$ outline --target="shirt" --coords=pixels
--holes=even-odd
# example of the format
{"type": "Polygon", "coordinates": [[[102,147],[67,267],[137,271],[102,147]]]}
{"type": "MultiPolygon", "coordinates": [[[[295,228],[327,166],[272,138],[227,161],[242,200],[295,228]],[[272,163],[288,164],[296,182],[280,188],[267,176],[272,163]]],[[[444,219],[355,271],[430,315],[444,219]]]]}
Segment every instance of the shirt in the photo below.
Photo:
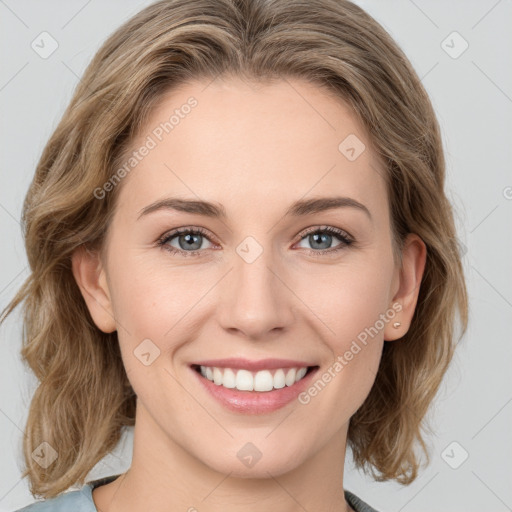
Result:
{"type": "MultiPolygon", "coordinates": [[[[98,512],[92,497],[92,491],[97,487],[111,482],[121,475],[118,474],[101,478],[85,483],[80,490],[67,491],[60,495],[55,497],[33,503],[13,512],[98,512]]],[[[346,500],[356,512],[378,512],[373,508],[349,491],[344,490],[346,500]]]]}

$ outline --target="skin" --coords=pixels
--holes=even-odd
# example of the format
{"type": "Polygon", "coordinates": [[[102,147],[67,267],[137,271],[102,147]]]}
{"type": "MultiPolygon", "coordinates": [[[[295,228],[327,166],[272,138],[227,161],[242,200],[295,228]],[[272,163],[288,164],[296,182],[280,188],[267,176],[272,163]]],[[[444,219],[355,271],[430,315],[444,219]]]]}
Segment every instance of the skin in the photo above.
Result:
{"type": "MultiPolygon", "coordinates": [[[[138,398],[132,465],[119,479],[92,492],[98,510],[110,512],[144,510],[160,511],[181,510],[248,512],[271,510],[278,512],[351,510],[345,500],[342,486],[348,422],[367,397],[373,384],[384,342],[396,342],[407,332],[414,312],[426,258],[425,243],[413,233],[406,240],[401,268],[393,263],[389,206],[381,164],[375,157],[363,128],[342,101],[316,86],[300,80],[282,80],[262,85],[231,78],[212,82],[192,82],[169,92],[157,106],[132,148],[139,148],[151,131],[194,95],[199,104],[121,181],[116,211],[102,253],[78,249],[73,256],[73,271],[96,326],[106,333],[117,330],[125,369],[138,398]],[[363,331],[396,303],[403,309],[306,405],[293,401],[280,410],[264,415],[245,415],[226,410],[204,390],[188,366],[196,360],[237,356],[255,360],[271,357],[299,359],[319,365],[321,376],[363,331]],[[228,213],[225,220],[172,210],[160,210],[136,219],[143,207],[169,196],[220,202],[228,213]],[[372,219],[357,208],[344,207],[296,218],[283,216],[289,205],[297,199],[346,195],[366,205],[372,219]],[[175,228],[203,227],[210,236],[198,238],[200,255],[176,255],[155,244],[159,237],[175,228]],[[350,234],[355,241],[337,252],[319,256],[311,253],[343,244],[335,235],[320,246],[304,232],[308,227],[334,226],[350,234]],[[355,134],[367,147],[355,161],[349,161],[337,148],[349,134],[355,134]],[[255,238],[264,252],[249,264],[235,250],[248,235],[255,238]],[[161,352],[148,367],[132,353],[143,339],[150,339],[161,352]],[[241,463],[236,453],[249,441],[263,454],[252,468],[241,463]]],[[[186,241],[177,236],[167,244],[186,251],[186,241]]]]}

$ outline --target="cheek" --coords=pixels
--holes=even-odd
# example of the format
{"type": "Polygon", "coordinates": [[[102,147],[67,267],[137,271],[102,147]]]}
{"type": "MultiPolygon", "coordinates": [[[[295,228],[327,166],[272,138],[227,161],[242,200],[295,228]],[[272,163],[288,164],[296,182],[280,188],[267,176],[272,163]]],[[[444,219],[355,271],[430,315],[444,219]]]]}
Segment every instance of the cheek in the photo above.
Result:
{"type": "Polygon", "coordinates": [[[330,305],[328,314],[330,323],[336,334],[331,337],[332,341],[331,348],[338,363],[334,369],[339,376],[337,390],[340,399],[350,401],[349,408],[354,413],[371,390],[380,362],[384,340],[384,329],[388,322],[393,321],[394,309],[390,313],[389,290],[392,274],[392,267],[375,261],[375,265],[368,265],[364,268],[352,267],[350,272],[343,276],[343,282],[337,282],[338,286],[331,289],[330,305]]]}
{"type": "MultiPolygon", "coordinates": [[[[389,300],[389,292],[393,269],[392,264],[380,261],[375,257],[372,262],[370,258],[340,266],[335,270],[332,266],[323,277],[317,273],[314,280],[308,279],[309,287],[302,285],[298,294],[321,322],[315,321],[315,330],[323,333],[322,337],[331,354],[331,361],[327,362],[329,375],[324,377],[337,383],[332,386],[333,400],[340,400],[347,404],[350,410],[355,410],[369,393],[379,366],[384,340],[384,328],[387,324],[382,319],[390,307],[389,300]],[[335,367],[333,361],[338,361],[335,367]]],[[[388,322],[392,320],[391,314],[388,314],[388,322]]]]}
{"type": "Polygon", "coordinates": [[[163,250],[154,248],[139,251],[127,245],[119,249],[119,254],[112,257],[110,268],[112,301],[116,319],[125,326],[128,331],[147,337],[151,334],[160,339],[190,307],[198,300],[197,296],[206,285],[201,284],[201,280],[196,278],[192,271],[168,264],[163,250]]]}
{"type": "MultiPolygon", "coordinates": [[[[149,257],[148,254],[138,256],[135,252],[131,255],[127,252],[119,265],[113,262],[111,274],[112,302],[122,351],[128,356],[137,350],[143,341],[148,339],[157,346],[161,354],[169,354],[176,350],[184,340],[183,332],[188,332],[192,327],[190,323],[201,310],[202,305],[207,301],[202,301],[212,286],[212,272],[197,272],[197,267],[182,265],[171,265],[162,257],[149,257]]],[[[165,358],[161,358],[156,364],[161,364],[165,358]]],[[[127,363],[134,359],[129,357],[127,363]]]]}
{"type": "Polygon", "coordinates": [[[298,296],[302,298],[306,306],[318,316],[323,322],[325,327],[323,331],[330,334],[343,348],[348,338],[356,337],[361,331],[372,326],[389,307],[389,292],[392,279],[392,268],[377,262],[371,263],[367,258],[365,261],[347,264],[341,264],[338,268],[332,267],[328,268],[324,274],[317,273],[297,283],[295,287],[298,296]]]}
{"type": "Polygon", "coordinates": [[[372,330],[373,335],[378,337],[383,335],[383,327],[379,321],[380,315],[384,313],[389,306],[388,302],[389,290],[389,282],[383,273],[379,275],[373,275],[369,272],[362,275],[354,273],[346,282],[345,289],[340,292],[339,302],[341,307],[337,312],[336,323],[336,328],[339,332],[352,338],[364,339],[364,333],[376,326],[379,331],[378,335],[372,330]]]}
{"type": "Polygon", "coordinates": [[[166,279],[157,269],[135,264],[129,266],[126,261],[123,272],[119,266],[112,277],[114,291],[112,299],[118,330],[118,336],[123,363],[130,381],[137,395],[144,401],[155,401],[154,390],[162,388],[162,381],[167,384],[172,383],[172,378],[163,371],[168,365],[169,355],[176,351],[182,341],[177,333],[182,327],[183,319],[197,300],[196,295],[190,286],[183,286],[180,280],[166,279]]]}

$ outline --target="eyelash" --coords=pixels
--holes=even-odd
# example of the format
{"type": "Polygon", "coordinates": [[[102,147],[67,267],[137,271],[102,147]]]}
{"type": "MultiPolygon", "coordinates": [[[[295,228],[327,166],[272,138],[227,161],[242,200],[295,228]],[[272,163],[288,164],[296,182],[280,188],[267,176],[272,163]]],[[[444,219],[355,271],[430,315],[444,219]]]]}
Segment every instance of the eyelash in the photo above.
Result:
{"type": "MultiPolygon", "coordinates": [[[[322,256],[328,253],[336,253],[342,249],[348,247],[353,244],[354,240],[341,230],[330,226],[323,226],[321,227],[315,227],[308,230],[302,234],[297,243],[298,243],[311,234],[326,233],[336,235],[341,242],[339,245],[334,248],[319,250],[308,249],[308,252],[315,256],[322,256]]],[[[204,229],[199,227],[191,228],[186,227],[177,229],[165,234],[157,240],[157,245],[173,254],[179,254],[186,257],[199,255],[204,250],[188,251],[178,250],[167,243],[178,235],[185,234],[202,235],[210,241],[208,234],[204,229]]]]}

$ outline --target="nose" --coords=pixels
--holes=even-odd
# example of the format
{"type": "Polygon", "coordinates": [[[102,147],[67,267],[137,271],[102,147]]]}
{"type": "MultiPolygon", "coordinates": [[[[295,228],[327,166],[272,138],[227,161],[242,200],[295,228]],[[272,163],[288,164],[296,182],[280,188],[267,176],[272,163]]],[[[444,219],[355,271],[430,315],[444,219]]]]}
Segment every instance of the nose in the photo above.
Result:
{"type": "Polygon", "coordinates": [[[253,261],[241,252],[234,255],[232,269],[223,281],[220,292],[217,313],[219,322],[225,330],[240,334],[251,340],[265,340],[290,327],[294,321],[294,307],[296,299],[286,283],[286,272],[273,255],[270,249],[266,249],[253,261]]]}

